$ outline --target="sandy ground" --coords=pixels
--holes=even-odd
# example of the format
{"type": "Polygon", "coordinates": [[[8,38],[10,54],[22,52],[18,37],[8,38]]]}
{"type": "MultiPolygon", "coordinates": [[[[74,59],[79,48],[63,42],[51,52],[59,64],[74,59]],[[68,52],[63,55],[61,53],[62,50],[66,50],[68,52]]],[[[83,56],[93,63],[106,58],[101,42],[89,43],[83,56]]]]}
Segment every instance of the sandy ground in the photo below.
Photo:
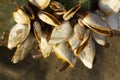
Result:
{"type": "Polygon", "coordinates": [[[93,69],[90,70],[85,67],[78,58],[77,63],[73,69],[69,68],[66,70],[62,72],[56,72],[56,66],[59,65],[60,62],[53,53],[48,59],[44,59],[34,60],[29,56],[29,57],[22,61],[17,64],[14,64],[10,62],[10,60],[12,56],[14,51],[9,51],[7,48],[3,47],[0,48],[1,53],[0,54],[0,80],[119,80],[120,76],[120,57],[119,59],[120,54],[119,43],[120,37],[113,37],[106,40],[110,43],[110,47],[108,48],[103,47],[96,45],[97,50],[96,53],[95,63],[94,64],[93,69]]]}

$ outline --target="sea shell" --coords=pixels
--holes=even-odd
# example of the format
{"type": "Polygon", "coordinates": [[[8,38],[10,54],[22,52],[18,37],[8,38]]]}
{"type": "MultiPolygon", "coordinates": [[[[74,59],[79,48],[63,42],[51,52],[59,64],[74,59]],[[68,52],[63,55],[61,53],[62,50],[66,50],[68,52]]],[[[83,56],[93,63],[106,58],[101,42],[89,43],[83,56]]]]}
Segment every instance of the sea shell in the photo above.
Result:
{"type": "Polygon", "coordinates": [[[13,16],[16,23],[21,24],[29,24],[30,22],[29,16],[20,8],[18,9],[17,10],[13,12],[13,16]]]}
{"type": "Polygon", "coordinates": [[[90,39],[88,43],[79,56],[78,55],[79,58],[87,68],[91,69],[92,68],[95,55],[96,51],[95,50],[95,44],[91,38],[90,39]]]}
{"type": "Polygon", "coordinates": [[[29,36],[23,43],[22,43],[17,46],[17,49],[14,55],[15,56],[13,56],[11,61],[14,63],[20,62],[19,61],[24,59],[28,54],[30,54],[31,51],[35,45],[34,46],[35,41],[34,37],[30,35],[29,36]]]}
{"type": "Polygon", "coordinates": [[[67,39],[72,35],[73,31],[72,27],[71,26],[69,21],[65,21],[60,25],[62,26],[56,27],[54,28],[52,32],[51,36],[48,42],[50,44],[56,44],[66,40],[67,39]]]}
{"type": "Polygon", "coordinates": [[[83,39],[83,38],[85,31],[85,27],[82,27],[85,25],[81,25],[78,23],[74,25],[74,31],[72,35],[68,40],[69,43],[72,49],[73,50],[77,48],[78,48],[78,47],[80,43],[83,39]]]}
{"type": "Polygon", "coordinates": [[[47,37],[47,35],[43,34],[41,36],[41,42],[39,44],[40,51],[45,59],[46,58],[50,55],[50,54],[52,51],[53,45],[49,45],[46,39],[47,37]]]}
{"type": "Polygon", "coordinates": [[[54,17],[54,16],[49,13],[45,12],[39,12],[38,15],[39,18],[44,22],[48,24],[53,26],[58,27],[61,25],[61,22],[54,17]]]}
{"type": "Polygon", "coordinates": [[[50,0],[29,0],[32,4],[40,8],[41,9],[45,9],[47,6],[48,8],[48,6],[50,2],[50,0]]]}
{"type": "Polygon", "coordinates": [[[90,29],[86,29],[83,39],[80,44],[76,51],[75,55],[78,56],[80,53],[81,55],[82,50],[85,48],[89,41],[90,37],[90,29]]]}
{"type": "Polygon", "coordinates": [[[120,26],[120,16],[117,12],[116,14],[113,14],[109,16],[106,20],[107,23],[110,27],[111,28],[114,30],[118,30],[120,26]]]}
{"type": "Polygon", "coordinates": [[[73,67],[75,65],[76,61],[76,59],[73,52],[69,47],[69,46],[66,42],[62,42],[62,43],[57,44],[53,46],[53,47],[55,54],[58,58],[59,59],[63,61],[64,62],[68,62],[70,67],[73,67]]]}
{"type": "Polygon", "coordinates": [[[99,45],[106,46],[106,41],[105,36],[98,34],[94,32],[91,33],[91,34],[93,38],[99,45]]]}
{"type": "Polygon", "coordinates": [[[20,24],[15,24],[17,25],[13,26],[11,30],[10,30],[8,42],[8,47],[9,49],[13,49],[15,47],[19,44],[23,42],[28,36],[30,32],[30,25],[20,24]]]}
{"type": "Polygon", "coordinates": [[[99,6],[100,10],[102,10],[105,14],[110,15],[114,13],[116,13],[120,11],[120,0],[99,0],[99,6]]]}
{"type": "Polygon", "coordinates": [[[108,28],[110,27],[104,22],[106,21],[104,21],[97,15],[93,13],[89,12],[83,19],[82,21],[84,24],[85,25],[95,32],[101,35],[106,36],[112,36],[113,34],[112,29],[108,28]]]}
{"type": "Polygon", "coordinates": [[[55,11],[56,14],[61,15],[65,13],[66,11],[64,6],[60,3],[56,1],[51,1],[50,5],[49,5],[51,9],[55,11]]]}
{"type": "Polygon", "coordinates": [[[78,5],[77,5],[69,10],[63,15],[63,19],[66,20],[68,20],[74,16],[74,15],[80,8],[81,7],[79,3],[78,5]]]}

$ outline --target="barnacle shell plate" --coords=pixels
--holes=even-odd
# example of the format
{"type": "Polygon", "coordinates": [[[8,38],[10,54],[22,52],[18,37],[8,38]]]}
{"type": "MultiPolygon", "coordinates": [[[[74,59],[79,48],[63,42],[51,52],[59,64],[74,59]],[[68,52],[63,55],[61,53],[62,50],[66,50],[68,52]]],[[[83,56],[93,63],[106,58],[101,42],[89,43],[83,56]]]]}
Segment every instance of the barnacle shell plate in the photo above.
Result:
{"type": "Polygon", "coordinates": [[[11,61],[14,63],[18,63],[17,62],[24,59],[31,51],[34,46],[35,42],[35,41],[34,37],[30,35],[25,41],[17,46],[17,49],[14,55],[15,56],[13,56],[11,61]]]}
{"type": "Polygon", "coordinates": [[[68,44],[63,42],[64,43],[60,43],[54,46],[53,48],[55,52],[56,56],[64,62],[66,61],[67,62],[71,65],[69,66],[72,67],[75,65],[76,61],[76,59],[73,52],[72,51],[69,47],[68,44]]]}
{"type": "Polygon", "coordinates": [[[30,25],[18,24],[17,23],[14,27],[13,26],[11,30],[10,30],[8,42],[8,48],[11,49],[15,47],[20,43],[24,41],[28,36],[30,31],[30,25]]]}
{"type": "Polygon", "coordinates": [[[120,13],[115,13],[117,14],[113,14],[109,16],[106,20],[107,24],[113,29],[116,30],[120,29],[120,13]]]}
{"type": "Polygon", "coordinates": [[[50,54],[52,51],[52,47],[53,49],[52,45],[49,45],[46,39],[47,37],[47,35],[42,34],[41,37],[41,42],[39,44],[40,50],[44,58],[47,58],[50,54]]]}
{"type": "Polygon", "coordinates": [[[50,5],[49,5],[52,10],[57,11],[59,11],[62,12],[60,11],[65,12],[66,11],[64,6],[60,3],[56,1],[51,1],[50,5]]]}
{"type": "Polygon", "coordinates": [[[100,10],[101,10],[108,15],[119,12],[120,10],[120,0],[99,0],[99,6],[100,10]]]}
{"type": "Polygon", "coordinates": [[[80,8],[81,7],[79,3],[78,5],[77,5],[69,10],[63,15],[63,19],[66,20],[68,20],[74,16],[74,15],[80,8]]]}
{"type": "Polygon", "coordinates": [[[92,34],[93,39],[100,45],[105,46],[106,44],[105,36],[98,34],[92,31],[91,36],[92,34]]]}
{"type": "Polygon", "coordinates": [[[20,24],[29,24],[30,22],[29,16],[20,8],[18,9],[17,10],[13,12],[13,16],[15,21],[20,24]]]}
{"type": "Polygon", "coordinates": [[[40,7],[40,9],[45,9],[47,6],[48,8],[48,6],[50,2],[50,0],[29,0],[32,4],[38,7],[40,7]]]}
{"type": "Polygon", "coordinates": [[[50,44],[56,44],[66,40],[67,39],[72,35],[73,31],[69,21],[65,21],[60,25],[62,26],[56,27],[54,28],[52,32],[51,36],[48,42],[50,44]]]}
{"type": "Polygon", "coordinates": [[[85,27],[84,27],[80,25],[79,24],[78,22],[74,27],[74,31],[72,35],[68,40],[69,44],[71,45],[71,47],[73,50],[77,48],[82,40],[83,40],[84,33],[85,31],[85,27]]]}
{"type": "Polygon", "coordinates": [[[77,49],[76,53],[75,54],[77,57],[80,53],[81,55],[82,50],[85,48],[89,41],[90,37],[90,29],[86,29],[83,40],[81,42],[78,48],[77,49]]]}
{"type": "Polygon", "coordinates": [[[82,22],[88,27],[94,31],[95,32],[104,36],[111,36],[112,35],[112,31],[109,27],[105,22],[106,21],[104,21],[97,15],[93,13],[88,13],[86,17],[85,15],[85,18],[83,18],[82,22]]]}
{"type": "Polygon", "coordinates": [[[64,6],[60,3],[56,1],[52,1],[49,6],[50,6],[51,9],[55,11],[55,14],[60,15],[64,14],[66,11],[64,6]]]}
{"type": "Polygon", "coordinates": [[[92,39],[90,39],[88,44],[87,45],[83,50],[79,56],[78,55],[79,58],[87,68],[91,69],[92,67],[95,55],[95,45],[92,39]]]}
{"type": "Polygon", "coordinates": [[[49,13],[45,12],[39,12],[38,15],[39,18],[44,22],[48,24],[53,26],[58,27],[61,25],[61,22],[54,17],[54,16],[49,13]]]}

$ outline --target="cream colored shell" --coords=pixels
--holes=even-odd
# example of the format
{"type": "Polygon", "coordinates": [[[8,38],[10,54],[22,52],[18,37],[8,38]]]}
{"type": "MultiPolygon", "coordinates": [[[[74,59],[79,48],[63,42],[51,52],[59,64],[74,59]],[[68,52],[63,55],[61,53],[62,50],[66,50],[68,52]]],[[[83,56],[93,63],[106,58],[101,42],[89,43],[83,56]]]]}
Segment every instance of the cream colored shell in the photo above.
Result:
{"type": "Polygon", "coordinates": [[[100,10],[101,10],[106,14],[108,15],[119,12],[120,10],[120,0],[99,0],[99,6],[100,10]]]}
{"type": "Polygon", "coordinates": [[[29,0],[32,4],[40,8],[41,9],[45,9],[47,6],[48,8],[48,6],[50,2],[50,0],[29,0]]]}

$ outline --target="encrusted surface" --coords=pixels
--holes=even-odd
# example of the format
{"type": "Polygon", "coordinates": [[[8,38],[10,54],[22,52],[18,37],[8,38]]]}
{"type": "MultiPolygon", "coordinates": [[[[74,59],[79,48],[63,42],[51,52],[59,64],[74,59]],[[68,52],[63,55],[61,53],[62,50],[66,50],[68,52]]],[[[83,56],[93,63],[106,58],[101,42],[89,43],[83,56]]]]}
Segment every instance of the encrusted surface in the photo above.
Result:
{"type": "MultiPolygon", "coordinates": [[[[14,51],[10,51],[5,47],[0,47],[0,80],[119,80],[120,76],[120,54],[120,48],[119,50],[120,44],[119,46],[120,37],[111,37],[113,38],[109,38],[106,40],[110,43],[110,47],[108,48],[103,47],[96,45],[96,49],[97,49],[96,53],[96,57],[95,62],[93,66],[93,69],[90,70],[85,67],[79,59],[78,58],[77,63],[74,68],[70,69],[69,67],[68,69],[64,71],[59,73],[55,71],[56,66],[60,63],[53,53],[48,59],[43,59],[33,60],[32,57],[28,57],[28,58],[22,61],[17,64],[14,64],[10,61],[13,55],[14,51]]],[[[15,0],[0,0],[0,44],[5,44],[6,46],[8,31],[9,33],[10,28],[13,26],[14,22],[12,15],[12,11],[13,12],[15,7],[16,7],[13,1],[15,0]],[[1,36],[3,36],[3,39],[1,39],[1,36]]],[[[17,0],[21,5],[23,0],[17,0]]]]}

